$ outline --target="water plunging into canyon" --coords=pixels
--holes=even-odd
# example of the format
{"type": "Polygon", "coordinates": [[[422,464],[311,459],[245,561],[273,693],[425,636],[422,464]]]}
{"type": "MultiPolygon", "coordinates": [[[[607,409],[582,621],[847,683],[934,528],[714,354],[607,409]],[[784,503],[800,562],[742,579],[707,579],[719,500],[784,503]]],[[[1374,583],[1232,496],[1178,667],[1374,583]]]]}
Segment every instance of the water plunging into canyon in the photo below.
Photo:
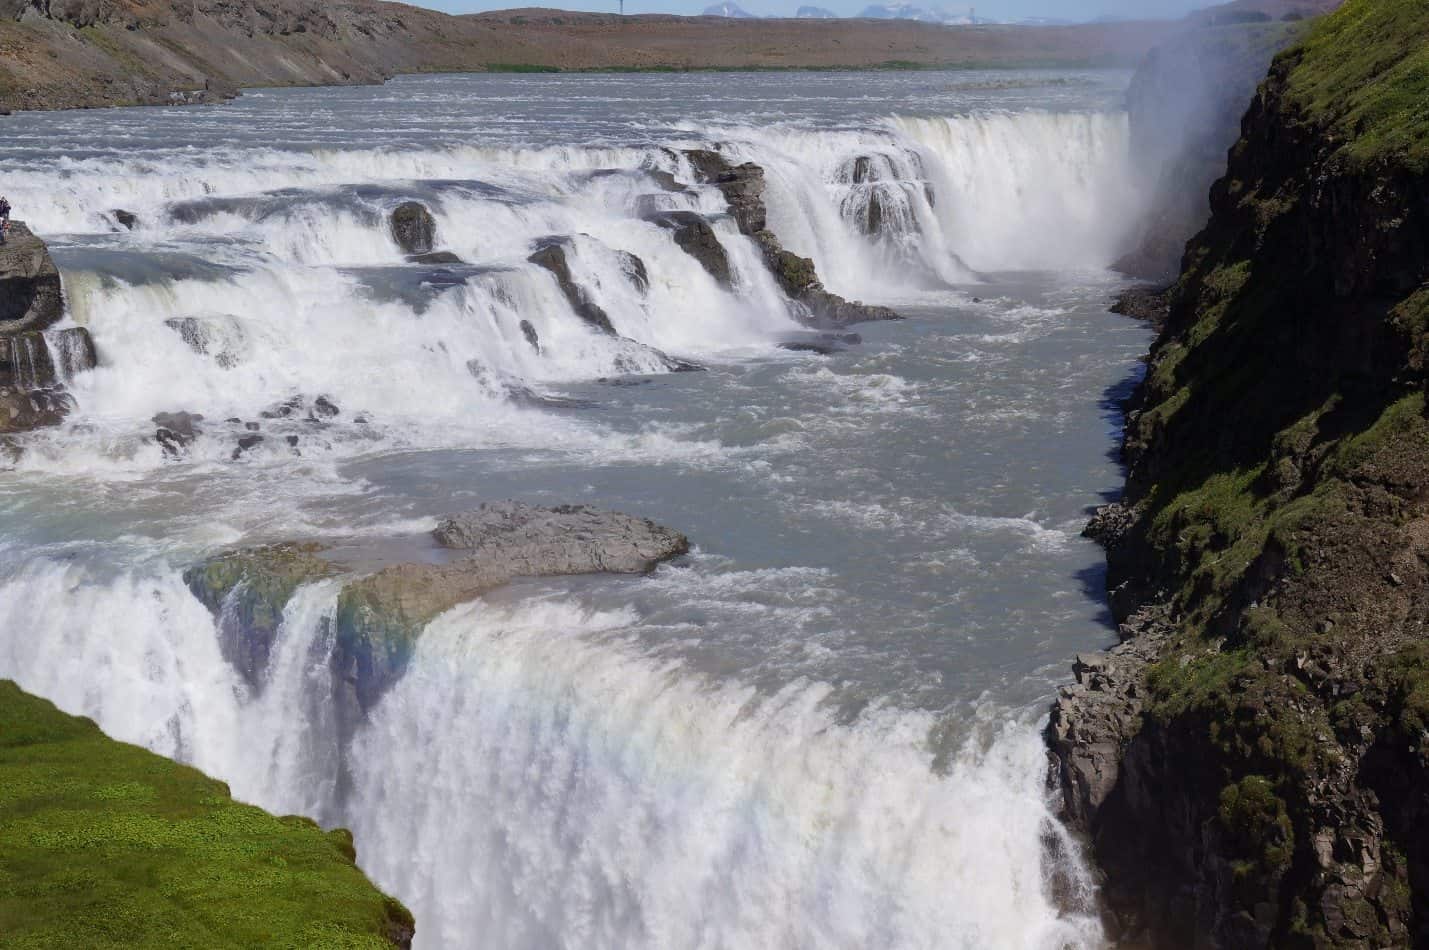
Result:
{"type": "Polygon", "coordinates": [[[62,427],[21,437],[0,483],[0,674],[126,739],[198,766],[263,808],[353,828],[362,868],[415,911],[419,947],[792,948],[1095,947],[1101,940],[1089,876],[1048,808],[1039,720],[1073,653],[1108,641],[1098,550],[1078,536],[1088,509],[1118,484],[1109,400],[1134,372],[1148,332],[1105,311],[1139,203],[1121,98],[1125,74],[1082,72],[412,77],[378,87],[254,91],[229,106],[14,116],[0,145],[0,177],[19,217],[48,242],[65,280],[69,320],[90,329],[101,365],[68,381],[78,407],[62,427]],[[503,498],[596,504],[653,518],[689,534],[696,550],[646,577],[524,581],[442,615],[423,632],[407,672],[345,740],[326,676],[339,583],[309,583],[289,600],[262,680],[250,683],[223,657],[214,615],[189,592],[181,571],[218,550],[287,539],[402,546],[445,514],[503,498]],[[830,292],[899,310],[906,321],[858,325],[858,342],[815,335],[684,150],[710,148],[764,169],[769,227],[789,250],[812,259],[830,292]],[[386,222],[408,200],[430,208],[446,263],[409,261],[386,222]],[[724,282],[677,243],[661,216],[682,211],[707,217],[729,261],[724,282]],[[615,333],[594,329],[532,250],[553,241],[615,333]],[[201,413],[198,436],[178,454],[155,438],[155,413],[201,413]],[[782,348],[789,343],[834,347],[826,356],[782,348]]]}

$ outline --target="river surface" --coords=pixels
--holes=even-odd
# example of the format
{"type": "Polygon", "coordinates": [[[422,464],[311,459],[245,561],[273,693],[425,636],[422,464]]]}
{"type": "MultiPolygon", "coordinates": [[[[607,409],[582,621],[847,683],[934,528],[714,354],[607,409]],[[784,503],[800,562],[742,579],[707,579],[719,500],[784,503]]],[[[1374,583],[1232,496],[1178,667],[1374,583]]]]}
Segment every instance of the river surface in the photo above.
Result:
{"type": "Polygon", "coordinates": [[[1039,725],[1073,654],[1111,641],[1097,549],[1078,535],[1090,509],[1118,486],[1111,402],[1135,374],[1148,331],[1105,310],[1122,281],[1104,269],[1123,250],[1138,203],[1121,100],[1127,74],[1089,71],[405,77],[383,87],[253,91],[229,106],[23,115],[2,120],[0,179],[20,218],[48,241],[65,279],[70,319],[91,329],[102,365],[70,381],[79,407],[62,428],[21,438],[23,453],[0,474],[0,676],[97,720],[110,734],[198,765],[262,807],[353,828],[363,868],[415,911],[421,948],[955,948],[1100,946],[1088,875],[1049,811],[1039,725]],[[647,577],[524,582],[432,622],[408,671],[352,742],[353,787],[339,794],[322,688],[323,632],[338,588],[321,582],[295,596],[263,688],[250,690],[220,656],[213,619],[182,584],[181,570],[217,550],[268,540],[416,537],[444,514],[500,499],[592,503],[651,517],[689,534],[694,554],[647,577]],[[767,170],[770,226],[790,249],[813,258],[831,291],[898,309],[907,320],[856,327],[863,341],[827,357],[778,348],[808,337],[715,189],[698,184],[678,148],[716,145],[767,170]],[[648,216],[680,208],[710,214],[736,275],[725,291],[648,216]],[[592,332],[528,254],[546,236],[569,237],[573,277],[608,311],[619,337],[592,332]],[[405,199],[426,202],[459,266],[406,263],[384,218],[405,199]],[[154,441],[154,414],[202,412],[201,436],[176,460],[154,441]],[[332,420],[303,417],[319,395],[340,409],[332,420]],[[261,414],[296,396],[306,409],[285,420],[261,414]],[[707,372],[669,373],[664,354],[699,363],[707,372]],[[624,251],[645,263],[649,289],[634,284],[624,251]],[[265,441],[236,454],[251,421],[265,441]],[[139,216],[132,232],[115,224],[115,208],[139,216]],[[871,199],[882,221],[864,234],[871,199]]]}

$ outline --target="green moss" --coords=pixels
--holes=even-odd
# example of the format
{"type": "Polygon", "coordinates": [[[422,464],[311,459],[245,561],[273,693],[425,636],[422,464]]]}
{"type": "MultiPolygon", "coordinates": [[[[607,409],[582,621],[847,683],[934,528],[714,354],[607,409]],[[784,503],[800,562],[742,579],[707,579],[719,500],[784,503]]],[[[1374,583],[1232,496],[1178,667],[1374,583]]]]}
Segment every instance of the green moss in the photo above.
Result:
{"type": "Polygon", "coordinates": [[[1314,120],[1334,125],[1343,135],[1342,155],[1358,165],[1392,158],[1422,172],[1429,167],[1429,4],[1423,0],[1347,0],[1339,10],[1323,18],[1291,54],[1297,61],[1289,78],[1290,93],[1314,120]]]}
{"type": "Polygon", "coordinates": [[[354,865],[349,836],[326,834],[307,819],[280,819],[230,799],[226,786],[194,770],[104,736],[92,722],[64,714],[9,682],[0,681],[0,932],[7,947],[388,947],[411,931],[412,917],[400,904],[379,892],[354,865]]]}
{"type": "Polygon", "coordinates": [[[1328,467],[1330,473],[1349,478],[1367,466],[1373,464],[1374,460],[1397,444],[1411,441],[1429,451],[1429,425],[1425,419],[1425,394],[1421,391],[1406,396],[1388,406],[1370,428],[1341,442],[1334,451],[1328,467]]]}
{"type": "Polygon", "coordinates": [[[1250,775],[1233,784],[1227,785],[1221,792],[1218,819],[1229,840],[1233,854],[1242,860],[1236,871],[1243,874],[1255,871],[1272,872],[1283,870],[1289,866],[1294,851],[1294,835],[1284,801],[1275,793],[1273,784],[1264,776],[1250,775]]]}

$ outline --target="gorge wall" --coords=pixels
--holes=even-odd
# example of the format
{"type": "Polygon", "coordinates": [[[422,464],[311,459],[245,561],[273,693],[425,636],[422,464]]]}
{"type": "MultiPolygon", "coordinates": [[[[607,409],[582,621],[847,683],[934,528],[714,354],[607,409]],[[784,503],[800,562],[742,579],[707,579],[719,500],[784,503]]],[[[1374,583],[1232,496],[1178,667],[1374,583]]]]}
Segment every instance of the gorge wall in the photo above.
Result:
{"type": "Polygon", "coordinates": [[[1126,945],[1368,947],[1425,945],[1429,934],[1429,673],[1429,423],[1425,416],[1429,345],[1429,5],[1421,0],[1351,0],[1276,60],[1245,118],[1225,176],[1213,189],[1211,223],[1192,241],[1150,364],[1127,418],[1124,451],[1129,471],[1124,501],[1100,512],[1089,531],[1107,544],[1111,601],[1125,642],[1108,655],[1081,657],[1048,730],[1068,818],[1088,832],[1106,877],[1106,904],[1126,945]]]}

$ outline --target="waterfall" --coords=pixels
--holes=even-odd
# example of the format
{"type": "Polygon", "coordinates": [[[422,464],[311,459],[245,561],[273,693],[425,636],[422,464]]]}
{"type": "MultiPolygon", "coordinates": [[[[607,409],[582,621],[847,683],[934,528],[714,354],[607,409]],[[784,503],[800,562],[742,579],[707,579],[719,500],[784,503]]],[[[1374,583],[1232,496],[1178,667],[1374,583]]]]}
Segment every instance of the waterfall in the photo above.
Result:
{"type": "Polygon", "coordinates": [[[0,672],[72,713],[94,716],[112,735],[186,761],[230,782],[236,796],[277,812],[313,814],[354,829],[362,866],[416,912],[420,947],[460,946],[474,939],[502,948],[943,948],[1096,946],[1099,931],[1089,912],[1091,885],[1077,865],[1044,850],[1044,835],[1062,836],[1040,791],[1046,756],[1036,730],[1012,721],[954,750],[946,770],[934,770],[932,714],[874,706],[849,722],[828,708],[829,686],[799,678],[772,692],[729,679],[711,680],[681,663],[649,653],[623,632],[636,618],[627,610],[593,611],[569,601],[533,600],[506,606],[468,605],[436,619],[422,636],[410,671],[379,704],[347,753],[354,786],[345,800],[336,796],[337,761],[326,661],[337,586],[325,581],[300,590],[287,607],[267,677],[252,691],[220,660],[213,620],[174,574],[100,576],[83,567],[39,560],[0,586],[0,672]],[[1052,878],[1068,880],[1082,911],[1067,914],[1053,901],[1052,878]],[[48,604],[38,617],[27,604],[48,604]]]}

